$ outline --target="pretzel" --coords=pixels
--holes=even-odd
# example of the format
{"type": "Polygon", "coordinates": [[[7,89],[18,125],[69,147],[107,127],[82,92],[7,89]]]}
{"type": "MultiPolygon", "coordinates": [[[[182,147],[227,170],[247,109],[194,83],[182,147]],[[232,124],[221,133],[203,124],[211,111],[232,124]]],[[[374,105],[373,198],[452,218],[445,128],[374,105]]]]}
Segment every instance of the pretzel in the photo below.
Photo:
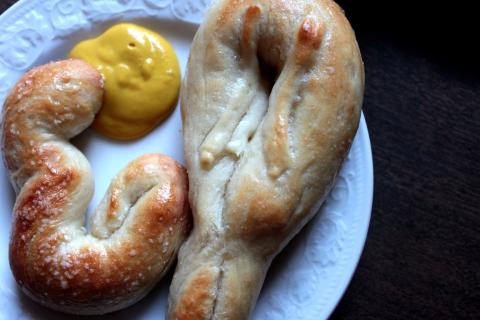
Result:
{"type": "Polygon", "coordinates": [[[168,318],[173,319],[247,319],[253,309],[271,261],[317,212],[332,186],[350,147],[358,126],[364,89],[364,69],[354,33],[340,8],[331,0],[220,0],[214,2],[192,43],[181,100],[186,161],[190,186],[189,196],[194,218],[194,229],[179,253],[179,261],[170,290],[168,318]]]}
{"type": "Polygon", "coordinates": [[[176,257],[177,250],[187,235],[191,224],[187,198],[187,179],[185,170],[173,159],[156,154],[145,155],[129,163],[112,182],[106,195],[94,213],[91,222],[91,233],[86,233],[83,226],[84,214],[93,192],[93,179],[88,161],[68,140],[81,132],[90,125],[102,104],[103,80],[96,70],[80,60],[66,60],[38,67],[28,72],[20,79],[7,98],[3,109],[2,148],[6,167],[17,195],[14,208],[9,255],[12,272],[19,286],[29,297],[47,307],[72,314],[99,314],[111,312],[128,306],[142,298],[166,272],[176,257]]]}

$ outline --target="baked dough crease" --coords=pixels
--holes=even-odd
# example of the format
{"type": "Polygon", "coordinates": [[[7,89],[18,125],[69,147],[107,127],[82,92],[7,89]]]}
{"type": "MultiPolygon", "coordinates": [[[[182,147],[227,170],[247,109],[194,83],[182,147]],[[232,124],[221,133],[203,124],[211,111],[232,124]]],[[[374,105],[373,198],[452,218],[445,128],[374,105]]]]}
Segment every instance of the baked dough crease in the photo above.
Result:
{"type": "Polygon", "coordinates": [[[194,218],[194,230],[179,252],[179,260],[170,290],[168,319],[247,319],[251,314],[271,261],[317,212],[332,186],[350,147],[358,127],[364,88],[364,74],[363,65],[354,34],[341,9],[331,0],[220,0],[213,3],[192,43],[181,99],[186,164],[189,175],[189,198],[194,218]]]}
{"type": "MultiPolygon", "coordinates": [[[[187,198],[188,182],[185,170],[174,159],[157,154],[146,154],[130,162],[113,180],[104,198],[92,216],[90,233],[84,229],[84,215],[93,193],[93,179],[89,163],[82,153],[67,141],[89,127],[102,104],[103,80],[95,69],[81,60],[65,60],[37,67],[27,72],[14,87],[4,102],[1,145],[6,168],[17,196],[13,210],[12,227],[9,250],[10,267],[21,290],[36,302],[53,309],[74,314],[101,314],[127,307],[145,296],[161,278],[175,260],[178,249],[190,230],[191,221],[187,198]]],[[[109,166],[108,157],[102,165],[109,166]]]]}

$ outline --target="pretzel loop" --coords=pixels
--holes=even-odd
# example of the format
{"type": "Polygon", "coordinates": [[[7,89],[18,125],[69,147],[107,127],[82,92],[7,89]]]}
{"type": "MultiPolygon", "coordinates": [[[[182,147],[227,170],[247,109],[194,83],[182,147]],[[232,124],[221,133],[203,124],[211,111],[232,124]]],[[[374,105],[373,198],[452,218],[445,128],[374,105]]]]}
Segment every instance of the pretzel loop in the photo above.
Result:
{"type": "Polygon", "coordinates": [[[189,231],[190,220],[187,196],[187,178],[184,169],[171,158],[155,154],[145,155],[133,161],[117,175],[91,221],[92,234],[87,233],[83,227],[84,215],[93,192],[93,180],[88,160],[67,140],[78,134],[90,125],[102,102],[103,82],[96,70],[80,60],[66,60],[35,68],[22,77],[9,95],[4,105],[2,147],[6,166],[17,195],[14,210],[9,254],[11,269],[20,287],[28,296],[50,308],[76,314],[99,314],[114,311],[132,304],[144,296],[163,275],[172,263],[179,247],[189,231]]]}

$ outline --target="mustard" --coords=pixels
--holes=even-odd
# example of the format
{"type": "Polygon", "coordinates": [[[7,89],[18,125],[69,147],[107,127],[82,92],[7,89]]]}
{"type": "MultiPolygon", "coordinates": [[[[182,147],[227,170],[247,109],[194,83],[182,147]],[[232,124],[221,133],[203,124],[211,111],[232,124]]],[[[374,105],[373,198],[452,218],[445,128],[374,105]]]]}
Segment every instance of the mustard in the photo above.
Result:
{"type": "Polygon", "coordinates": [[[162,36],[148,29],[133,24],[123,23],[112,27],[96,38],[79,42],[70,53],[70,57],[81,59],[94,66],[104,76],[105,88],[104,104],[94,120],[93,127],[101,133],[112,138],[125,140],[138,138],[148,133],[170,114],[177,102],[180,86],[180,72],[178,60],[172,47],[162,36]]]}

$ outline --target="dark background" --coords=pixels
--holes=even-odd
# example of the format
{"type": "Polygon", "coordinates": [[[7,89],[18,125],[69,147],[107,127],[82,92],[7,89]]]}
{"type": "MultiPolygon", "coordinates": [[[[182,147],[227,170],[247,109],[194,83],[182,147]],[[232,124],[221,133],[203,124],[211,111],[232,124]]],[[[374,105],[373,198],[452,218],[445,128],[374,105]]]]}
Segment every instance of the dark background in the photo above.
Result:
{"type": "MultiPolygon", "coordinates": [[[[476,10],[462,1],[450,1],[446,4],[421,1],[379,1],[339,0],[356,33],[365,64],[366,76],[366,89],[363,109],[371,137],[375,176],[375,189],[371,224],[365,248],[357,270],[344,296],[333,314],[331,319],[480,319],[480,50],[480,18],[475,18],[476,10]]],[[[0,0],[0,13],[12,5],[15,0],[0,0]]]]}

